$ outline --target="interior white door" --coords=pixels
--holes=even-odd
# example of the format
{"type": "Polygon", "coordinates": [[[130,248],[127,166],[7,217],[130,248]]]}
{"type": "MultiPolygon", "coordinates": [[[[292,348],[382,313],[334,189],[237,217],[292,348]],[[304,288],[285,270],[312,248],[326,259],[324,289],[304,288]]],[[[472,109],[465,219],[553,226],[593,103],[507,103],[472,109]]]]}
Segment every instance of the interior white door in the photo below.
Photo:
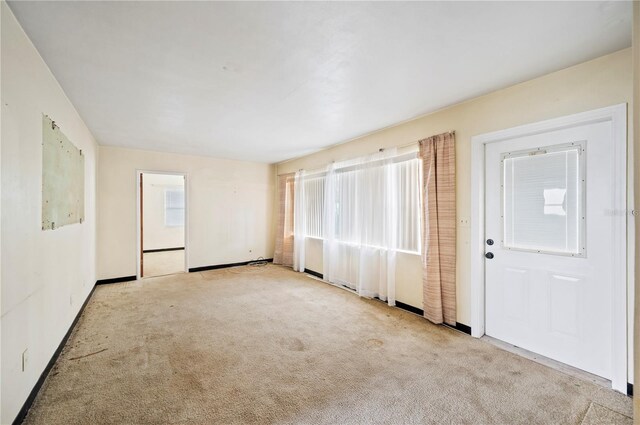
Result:
{"type": "Polygon", "coordinates": [[[485,253],[485,317],[486,334],[520,347],[609,379],[612,373],[612,302],[614,235],[613,204],[614,166],[611,121],[581,125],[487,144],[485,148],[485,253]]]}

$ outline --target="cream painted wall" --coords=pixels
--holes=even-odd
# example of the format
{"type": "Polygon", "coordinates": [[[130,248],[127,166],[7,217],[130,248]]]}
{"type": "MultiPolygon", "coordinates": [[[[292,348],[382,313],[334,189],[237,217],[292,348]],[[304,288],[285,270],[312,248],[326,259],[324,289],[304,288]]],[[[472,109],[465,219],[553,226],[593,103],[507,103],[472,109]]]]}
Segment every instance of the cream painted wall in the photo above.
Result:
{"type": "Polygon", "coordinates": [[[273,204],[275,197],[275,180],[274,165],[219,159],[208,157],[182,155],[100,146],[99,153],[98,197],[98,278],[102,279],[135,275],[138,258],[136,244],[137,233],[136,224],[137,205],[136,170],[186,173],[187,209],[187,263],[189,268],[246,261],[260,257],[271,258],[274,250],[273,204]]]}
{"type": "Polygon", "coordinates": [[[0,371],[1,391],[0,423],[11,423],[57,348],[96,281],[96,178],[97,144],[81,118],[18,23],[5,2],[0,2],[1,24],[1,159],[2,205],[1,264],[1,307],[0,322],[2,343],[0,371]],[[52,231],[41,231],[42,113],[52,116],[66,136],[85,153],[85,221],[81,224],[68,225],[52,231]],[[26,350],[27,356],[26,368],[22,372],[22,354],[26,350]]]}
{"type": "Polygon", "coordinates": [[[180,175],[157,174],[145,173],[143,180],[143,205],[144,226],[143,239],[144,241],[143,246],[144,250],[149,250],[171,248],[183,247],[185,238],[184,231],[184,226],[165,226],[165,189],[178,189],[184,187],[184,177],[180,175]]]}
{"type": "MultiPolygon", "coordinates": [[[[632,95],[632,64],[631,49],[626,49],[603,57],[492,93],[410,121],[391,127],[307,156],[278,164],[276,173],[281,174],[303,169],[311,170],[326,166],[330,161],[338,161],[365,155],[386,147],[402,146],[429,136],[452,130],[456,131],[457,220],[457,300],[458,322],[470,324],[470,230],[469,226],[471,195],[470,188],[471,136],[620,103],[630,103],[632,95]]],[[[399,300],[422,309],[421,273],[417,272],[420,266],[420,256],[408,256],[398,260],[397,292],[399,300]]],[[[322,268],[321,250],[311,248],[306,254],[306,263],[322,268]]]]}

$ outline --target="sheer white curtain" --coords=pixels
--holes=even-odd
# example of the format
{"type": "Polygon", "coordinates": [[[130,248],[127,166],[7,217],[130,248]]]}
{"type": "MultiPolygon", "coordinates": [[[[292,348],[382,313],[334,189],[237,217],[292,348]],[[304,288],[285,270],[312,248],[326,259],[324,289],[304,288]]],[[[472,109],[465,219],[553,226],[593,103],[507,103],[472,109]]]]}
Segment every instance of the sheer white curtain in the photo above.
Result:
{"type": "Polygon", "coordinates": [[[396,248],[398,244],[398,207],[399,203],[398,178],[399,169],[392,160],[396,150],[390,150],[349,162],[333,164],[328,168],[325,183],[325,194],[323,264],[324,279],[330,282],[341,284],[356,290],[359,295],[366,297],[377,297],[388,302],[389,305],[395,305],[396,248]]]}
{"type": "Polygon", "coordinates": [[[294,188],[295,193],[294,198],[294,228],[293,261],[293,268],[295,271],[304,272],[305,268],[305,248],[306,222],[305,177],[305,172],[302,170],[295,173],[294,188]]]}
{"type": "Polygon", "coordinates": [[[328,164],[325,180],[324,193],[323,216],[323,279],[329,282],[335,282],[334,272],[331,267],[332,250],[336,250],[335,225],[336,208],[335,206],[336,198],[335,194],[336,168],[335,163],[328,164]]]}

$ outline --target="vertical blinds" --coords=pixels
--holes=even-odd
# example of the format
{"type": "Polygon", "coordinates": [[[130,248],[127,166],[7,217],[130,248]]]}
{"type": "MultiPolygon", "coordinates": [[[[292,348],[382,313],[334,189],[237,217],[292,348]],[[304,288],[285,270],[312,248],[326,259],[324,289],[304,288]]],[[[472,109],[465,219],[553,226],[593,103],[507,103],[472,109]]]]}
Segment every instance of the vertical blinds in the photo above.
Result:
{"type": "Polygon", "coordinates": [[[420,213],[421,201],[421,163],[416,157],[399,162],[385,163],[379,162],[367,167],[338,170],[332,183],[333,187],[327,188],[325,175],[321,174],[305,177],[304,185],[305,191],[305,228],[307,237],[322,238],[324,234],[325,190],[332,190],[334,205],[327,210],[334,212],[334,236],[337,241],[349,244],[360,243],[370,246],[380,247],[419,253],[421,237],[421,217],[420,213]],[[383,213],[386,202],[392,202],[398,213],[395,223],[397,234],[396,241],[388,241],[384,239],[383,217],[378,221],[375,216],[383,213]],[[362,220],[363,215],[373,216],[371,220],[362,220]]]}
{"type": "Polygon", "coordinates": [[[315,177],[306,178],[304,184],[305,185],[306,233],[306,237],[322,238],[323,234],[323,215],[324,201],[325,179],[324,175],[315,177]]]}
{"type": "Polygon", "coordinates": [[[420,184],[422,180],[421,166],[419,158],[394,164],[397,169],[398,181],[397,185],[398,201],[398,242],[397,249],[415,252],[420,252],[421,238],[421,189],[420,184]]]}

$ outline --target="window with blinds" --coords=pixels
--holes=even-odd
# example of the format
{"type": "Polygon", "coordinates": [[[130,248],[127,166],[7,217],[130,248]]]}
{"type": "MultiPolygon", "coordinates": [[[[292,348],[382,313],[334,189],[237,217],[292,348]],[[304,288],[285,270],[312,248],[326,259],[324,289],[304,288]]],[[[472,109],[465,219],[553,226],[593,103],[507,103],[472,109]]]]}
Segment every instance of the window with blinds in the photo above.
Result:
{"type": "Polygon", "coordinates": [[[335,212],[334,235],[337,241],[349,244],[359,244],[387,248],[414,253],[420,253],[421,241],[421,169],[420,162],[416,157],[401,162],[376,164],[366,167],[337,170],[333,179],[332,188],[325,188],[326,182],[325,175],[307,177],[304,182],[305,202],[306,237],[323,238],[324,232],[325,190],[333,190],[334,206],[329,209],[335,212]],[[390,221],[395,228],[397,239],[391,244],[385,237],[384,227],[390,221]],[[396,211],[394,220],[387,220],[386,214],[390,208],[385,208],[385,202],[391,202],[396,211]]]}
{"type": "Polygon", "coordinates": [[[584,142],[576,142],[566,145],[560,145],[526,151],[502,154],[502,223],[503,233],[502,244],[506,249],[532,251],[564,255],[585,256],[585,214],[584,142]]]}
{"type": "Polygon", "coordinates": [[[325,180],[325,176],[322,175],[314,177],[307,177],[304,182],[305,210],[305,216],[306,236],[314,238],[323,238],[323,219],[325,180]]]}
{"type": "Polygon", "coordinates": [[[418,158],[396,163],[391,166],[396,168],[396,188],[398,207],[398,218],[397,222],[398,228],[397,244],[396,249],[406,251],[420,253],[421,241],[421,183],[422,179],[420,161],[418,158]]]}
{"type": "Polygon", "coordinates": [[[184,189],[165,189],[165,226],[170,227],[175,227],[184,226],[185,218],[185,214],[184,189]]]}

